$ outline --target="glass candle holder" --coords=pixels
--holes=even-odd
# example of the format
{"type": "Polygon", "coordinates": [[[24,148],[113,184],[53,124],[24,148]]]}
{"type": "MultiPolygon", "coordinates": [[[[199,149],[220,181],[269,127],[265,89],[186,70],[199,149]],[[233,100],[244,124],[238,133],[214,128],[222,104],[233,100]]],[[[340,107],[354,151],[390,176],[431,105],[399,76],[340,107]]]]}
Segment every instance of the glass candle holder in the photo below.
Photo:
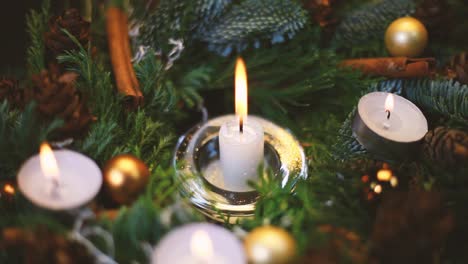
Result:
{"type": "MultiPolygon", "coordinates": [[[[224,221],[228,215],[230,222],[234,222],[239,218],[249,217],[253,216],[258,195],[257,191],[235,192],[224,189],[222,182],[222,172],[219,157],[220,152],[218,138],[220,127],[225,123],[235,119],[235,115],[225,115],[207,121],[192,128],[184,135],[180,137],[174,154],[173,163],[177,179],[181,181],[180,192],[181,196],[189,199],[192,204],[205,215],[217,221],[224,221]]],[[[264,164],[265,176],[267,170],[271,170],[278,179],[278,183],[284,188],[288,182],[295,184],[299,178],[307,178],[307,167],[305,155],[303,149],[295,137],[287,130],[265,119],[254,116],[249,116],[249,120],[255,121],[263,127],[264,133],[264,164]]]]}

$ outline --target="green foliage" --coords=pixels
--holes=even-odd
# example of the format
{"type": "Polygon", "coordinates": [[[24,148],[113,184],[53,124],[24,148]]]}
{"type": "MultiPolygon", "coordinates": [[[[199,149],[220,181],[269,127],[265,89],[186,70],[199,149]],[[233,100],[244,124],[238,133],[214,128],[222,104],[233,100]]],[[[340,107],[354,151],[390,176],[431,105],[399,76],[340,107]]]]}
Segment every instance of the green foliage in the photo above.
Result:
{"type": "Polygon", "coordinates": [[[269,224],[282,227],[290,231],[294,236],[299,245],[299,250],[302,252],[309,248],[322,242],[323,238],[317,231],[317,226],[321,224],[329,224],[353,229],[366,230],[370,220],[360,199],[359,188],[356,188],[360,178],[348,173],[344,175],[336,172],[337,165],[330,165],[334,162],[329,158],[328,162],[310,171],[307,179],[298,180],[292,195],[293,182],[288,182],[281,188],[282,183],[270,173],[268,177],[263,178],[260,182],[254,185],[260,194],[256,206],[254,219],[241,221],[240,225],[249,230],[262,225],[269,224]]]}
{"type": "Polygon", "coordinates": [[[468,86],[449,80],[407,80],[404,85],[407,98],[426,111],[446,116],[450,118],[468,121],[468,86]]]}
{"type": "Polygon", "coordinates": [[[415,6],[416,4],[414,0],[379,0],[368,4],[364,7],[360,7],[346,15],[337,28],[334,38],[334,45],[341,47],[349,47],[349,44],[355,45],[359,44],[368,46],[369,41],[376,40],[383,44],[384,33],[386,29],[392,21],[400,17],[412,14],[415,10],[415,6]]]}
{"type": "MultiPolygon", "coordinates": [[[[69,70],[75,71],[80,74],[79,87],[89,97],[89,101],[93,114],[98,115],[98,120],[91,128],[90,135],[81,142],[81,150],[102,162],[117,154],[126,153],[131,153],[150,163],[162,160],[168,160],[168,152],[162,152],[170,145],[173,137],[162,122],[156,122],[148,115],[149,113],[142,109],[135,113],[129,113],[125,116],[120,99],[116,97],[110,79],[110,73],[104,70],[101,65],[92,60],[90,50],[86,51],[81,45],[79,51],[71,51],[59,57],[59,61],[69,66],[69,70]],[[122,145],[116,143],[127,142],[122,145]]],[[[137,67],[137,72],[143,84],[143,91],[148,95],[154,95],[149,105],[158,106],[166,103],[163,96],[152,93],[153,84],[161,74],[161,66],[151,59],[145,59],[141,65],[137,67]]],[[[72,39],[74,37],[68,34],[72,39]]]]}
{"type": "Polygon", "coordinates": [[[210,49],[224,55],[229,55],[234,49],[243,50],[249,45],[259,47],[261,41],[268,40],[272,43],[282,42],[286,38],[292,38],[298,30],[304,27],[307,21],[307,14],[296,1],[284,0],[263,0],[259,1],[245,0],[238,3],[227,0],[220,1],[206,0],[198,1],[180,1],[176,3],[172,1],[161,1],[159,8],[153,15],[149,16],[142,30],[140,39],[141,43],[152,46],[155,50],[162,50],[166,55],[170,48],[167,41],[171,38],[185,40],[186,45],[195,39],[207,43],[210,49]]]}
{"type": "Polygon", "coordinates": [[[276,43],[283,42],[285,38],[292,38],[300,29],[304,27],[307,21],[307,14],[297,2],[288,0],[245,0],[238,4],[233,6],[217,20],[205,25],[197,33],[197,38],[208,43],[210,49],[226,56],[230,54],[233,50],[241,51],[247,48],[249,44],[259,48],[261,40],[269,40],[272,44],[276,43]]]}
{"type": "Polygon", "coordinates": [[[165,123],[153,121],[150,117],[149,118],[143,110],[139,110],[138,112],[129,114],[122,128],[125,132],[121,134],[126,138],[120,143],[124,143],[116,147],[115,154],[124,153],[131,153],[139,157],[148,164],[167,161],[170,159],[171,151],[167,151],[172,146],[173,136],[167,128],[165,128],[165,123]]]}
{"type": "Polygon", "coordinates": [[[31,10],[30,14],[26,18],[26,24],[30,39],[31,43],[27,51],[27,64],[29,67],[29,73],[30,75],[38,73],[46,67],[45,58],[45,48],[44,44],[43,35],[47,28],[49,15],[50,4],[50,0],[46,0],[42,2],[41,10],[39,11],[31,10]]]}
{"type": "MultiPolygon", "coordinates": [[[[90,156],[101,165],[116,154],[129,153],[139,156],[150,167],[151,177],[146,190],[130,208],[122,207],[116,222],[104,221],[98,223],[112,231],[116,244],[117,260],[121,263],[148,262],[142,245],[146,243],[154,244],[171,229],[179,224],[205,219],[199,213],[186,209],[187,204],[177,198],[179,183],[175,178],[170,159],[173,151],[174,135],[184,133],[171,127],[182,124],[177,118],[190,113],[194,107],[205,104],[209,107],[224,107],[224,101],[200,96],[201,92],[208,94],[223,91],[232,99],[234,59],[220,57],[208,52],[205,44],[209,44],[212,49],[226,54],[236,49],[242,50],[248,69],[252,111],[294,131],[305,149],[309,166],[309,177],[298,181],[292,195],[292,181],[282,188],[279,179],[270,174],[254,185],[260,194],[254,218],[238,223],[247,230],[268,223],[284,227],[295,236],[302,252],[323,240],[324,235],[317,232],[317,227],[322,224],[345,227],[358,233],[364,239],[368,239],[372,224],[372,214],[361,200],[362,190],[359,174],[335,159],[349,162],[358,157],[368,158],[365,151],[352,136],[351,123],[355,110],[346,117],[356,104],[361,93],[375,90],[393,92],[405,95],[425,110],[453,118],[466,120],[467,88],[448,81],[418,80],[392,80],[378,83],[376,79],[363,78],[359,72],[335,67],[342,59],[331,49],[320,47],[321,38],[314,28],[307,28],[305,14],[297,1],[275,0],[243,0],[239,1],[223,0],[172,1],[162,0],[156,14],[148,17],[143,28],[140,41],[154,48],[135,67],[146,104],[135,112],[126,112],[112,82],[110,68],[105,57],[97,59],[91,56],[91,50],[80,49],[60,55],[59,61],[80,75],[77,84],[97,118],[86,137],[75,141],[71,147],[90,156]],[[166,54],[172,47],[168,42],[169,38],[183,39],[185,47],[181,57],[170,68],[164,63],[166,54]],[[284,37],[291,38],[280,44],[272,45],[265,49],[244,49],[268,41],[276,43],[284,37]],[[162,59],[153,55],[155,51],[162,51],[162,59]],[[292,38],[293,34],[304,27],[301,32],[292,38]]],[[[0,175],[14,176],[21,162],[37,151],[38,145],[58,123],[40,124],[31,105],[23,111],[11,110],[4,102],[0,107],[0,175]]],[[[414,3],[408,0],[379,0],[348,16],[339,27],[335,41],[342,45],[364,43],[362,50],[350,48],[352,54],[383,54],[382,46],[383,31],[392,19],[412,11],[414,3]]],[[[455,192],[466,189],[463,175],[455,175],[418,163],[404,175],[409,179],[421,178],[425,186],[443,187],[455,192]]],[[[28,55],[32,73],[44,68],[44,56],[42,38],[48,15],[46,9],[31,13],[28,24],[33,41],[28,55]]],[[[36,211],[30,203],[16,206],[15,211],[0,220],[0,226],[38,224],[61,227],[56,216],[36,211]]],[[[453,192],[450,202],[463,210],[464,199],[454,198],[453,192]]],[[[102,42],[93,35],[94,44],[102,42]]],[[[411,166],[398,164],[405,169],[411,166]]]]}
{"type": "Polygon", "coordinates": [[[352,128],[352,123],[356,113],[357,109],[355,107],[350,113],[340,129],[337,141],[334,145],[334,154],[336,159],[340,161],[344,161],[353,159],[361,157],[367,155],[367,151],[356,139],[353,135],[352,128]]]}
{"type": "Polygon", "coordinates": [[[170,0],[161,0],[158,7],[157,11],[146,18],[145,23],[142,25],[139,40],[143,45],[148,45],[157,51],[162,51],[165,55],[170,51],[171,47],[169,44],[169,38],[188,40],[190,37],[191,31],[196,19],[195,11],[196,1],[192,1],[184,0],[175,2],[170,0]]]}
{"type": "MultiPolygon", "coordinates": [[[[316,109],[333,112],[342,111],[346,107],[352,108],[352,102],[341,100],[360,92],[362,86],[366,84],[369,79],[362,79],[360,72],[337,68],[340,59],[332,50],[321,49],[312,43],[318,37],[313,30],[300,35],[286,43],[276,45],[269,49],[263,49],[253,50],[245,54],[249,83],[249,94],[252,98],[251,105],[254,112],[259,112],[264,116],[292,127],[296,126],[291,123],[291,117],[296,112],[309,114],[316,109]]],[[[215,75],[219,78],[213,83],[214,87],[227,90],[232,89],[234,64],[232,64],[220,73],[215,75]]]]}
{"type": "MultiPolygon", "coordinates": [[[[211,67],[204,65],[192,65],[192,67],[180,67],[176,65],[167,70],[159,59],[152,55],[148,55],[135,66],[137,77],[143,85],[142,90],[145,95],[150,100],[146,102],[146,108],[156,111],[172,111],[177,105],[177,103],[183,103],[190,108],[201,105],[202,101],[199,91],[207,87],[210,81],[213,70],[211,67]]],[[[148,54],[153,54],[151,50],[148,54]]]]}
{"type": "Polygon", "coordinates": [[[142,198],[137,201],[134,204],[131,208],[122,210],[112,226],[112,231],[116,248],[116,259],[121,263],[131,263],[137,261],[141,263],[149,262],[145,254],[143,246],[143,242],[154,243],[162,236],[164,228],[160,222],[158,210],[154,207],[151,199],[142,198]]]}
{"type": "Polygon", "coordinates": [[[76,72],[79,74],[79,79],[77,85],[80,90],[87,96],[89,106],[92,108],[94,114],[101,118],[106,116],[113,115],[120,112],[120,100],[116,100],[114,97],[114,89],[110,77],[110,72],[106,71],[102,66],[92,59],[90,46],[87,51],[84,48],[75,37],[71,35],[68,31],[64,30],[65,35],[66,34],[75,42],[79,49],[71,51],[66,51],[65,54],[58,56],[58,62],[66,65],[68,70],[76,72]]]}
{"type": "Polygon", "coordinates": [[[43,124],[36,112],[36,108],[35,104],[29,104],[24,111],[20,112],[16,110],[11,110],[6,101],[5,101],[0,104],[0,158],[2,162],[0,164],[0,175],[4,178],[14,178],[16,171],[21,163],[37,151],[41,142],[47,139],[47,136],[55,129],[61,126],[62,122],[57,120],[48,124],[43,124]]]}

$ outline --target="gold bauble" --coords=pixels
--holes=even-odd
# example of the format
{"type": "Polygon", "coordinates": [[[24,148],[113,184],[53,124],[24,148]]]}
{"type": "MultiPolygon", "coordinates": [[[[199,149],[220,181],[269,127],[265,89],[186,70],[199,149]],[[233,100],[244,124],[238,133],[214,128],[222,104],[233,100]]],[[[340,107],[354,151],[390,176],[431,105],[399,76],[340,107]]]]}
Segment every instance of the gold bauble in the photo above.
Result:
{"type": "Polygon", "coordinates": [[[249,262],[253,264],[274,264],[289,263],[293,262],[296,255],[296,243],[293,237],[287,232],[285,230],[278,227],[270,226],[263,226],[255,229],[245,237],[244,244],[249,262]]]}
{"type": "Polygon", "coordinates": [[[410,17],[403,17],[405,18],[400,18],[391,23],[387,29],[385,35],[385,41],[386,47],[389,52],[392,56],[416,57],[422,54],[427,44],[428,40],[428,33],[424,25],[418,20],[414,18],[410,17]]]}
{"type": "Polygon", "coordinates": [[[147,166],[139,159],[131,155],[118,155],[107,162],[103,170],[104,184],[106,191],[114,201],[120,204],[128,204],[134,201],[144,189],[148,181],[150,173],[147,166]]]}

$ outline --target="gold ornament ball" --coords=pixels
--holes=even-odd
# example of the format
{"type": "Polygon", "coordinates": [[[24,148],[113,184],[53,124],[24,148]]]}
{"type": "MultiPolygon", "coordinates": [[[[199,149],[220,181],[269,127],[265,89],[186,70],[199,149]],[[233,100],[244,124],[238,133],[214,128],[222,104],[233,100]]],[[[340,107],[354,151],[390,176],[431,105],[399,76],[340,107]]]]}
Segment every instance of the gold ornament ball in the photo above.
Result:
{"type": "Polygon", "coordinates": [[[129,204],[135,200],[144,189],[148,181],[150,174],[148,167],[144,163],[144,162],[134,156],[125,154],[126,155],[118,155],[107,162],[103,170],[104,184],[106,191],[114,201],[120,204],[129,204]]]}
{"type": "Polygon", "coordinates": [[[245,237],[244,244],[249,262],[253,264],[274,264],[291,263],[295,259],[297,247],[295,240],[288,232],[281,228],[272,226],[263,226],[255,229],[245,237]]]}
{"type": "Polygon", "coordinates": [[[428,40],[428,33],[424,25],[418,20],[414,18],[410,17],[403,17],[405,18],[400,18],[391,23],[387,29],[385,35],[385,41],[386,47],[389,52],[392,56],[416,57],[421,55],[426,47],[428,40]]]}

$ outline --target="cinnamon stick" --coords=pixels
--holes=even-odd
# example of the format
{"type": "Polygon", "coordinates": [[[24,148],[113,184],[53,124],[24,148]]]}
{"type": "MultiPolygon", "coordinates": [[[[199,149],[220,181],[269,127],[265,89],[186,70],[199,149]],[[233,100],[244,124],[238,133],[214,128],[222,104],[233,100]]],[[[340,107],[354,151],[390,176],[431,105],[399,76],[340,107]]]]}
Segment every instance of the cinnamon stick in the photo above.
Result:
{"type": "Polygon", "coordinates": [[[139,83],[136,76],[131,60],[132,54],[131,55],[130,41],[128,31],[128,18],[126,13],[122,12],[120,12],[121,17],[120,20],[121,34],[123,38],[123,47],[125,55],[124,57],[126,61],[125,63],[129,68],[129,72],[131,79],[132,84],[138,96],[142,98],[142,94],[139,88],[139,83]]]}
{"type": "Polygon", "coordinates": [[[416,58],[418,59],[403,57],[389,57],[387,58],[371,58],[351,59],[342,61],[339,65],[341,67],[349,67],[360,70],[365,74],[395,78],[412,78],[427,77],[433,75],[435,70],[435,58],[416,58]]]}
{"type": "Polygon", "coordinates": [[[130,54],[131,54],[128,33],[128,27],[126,19],[126,14],[120,9],[116,7],[109,7],[106,12],[106,26],[108,37],[108,42],[111,62],[115,78],[118,91],[128,99],[129,107],[135,108],[142,104],[143,97],[139,87],[131,61],[130,54]]]}

